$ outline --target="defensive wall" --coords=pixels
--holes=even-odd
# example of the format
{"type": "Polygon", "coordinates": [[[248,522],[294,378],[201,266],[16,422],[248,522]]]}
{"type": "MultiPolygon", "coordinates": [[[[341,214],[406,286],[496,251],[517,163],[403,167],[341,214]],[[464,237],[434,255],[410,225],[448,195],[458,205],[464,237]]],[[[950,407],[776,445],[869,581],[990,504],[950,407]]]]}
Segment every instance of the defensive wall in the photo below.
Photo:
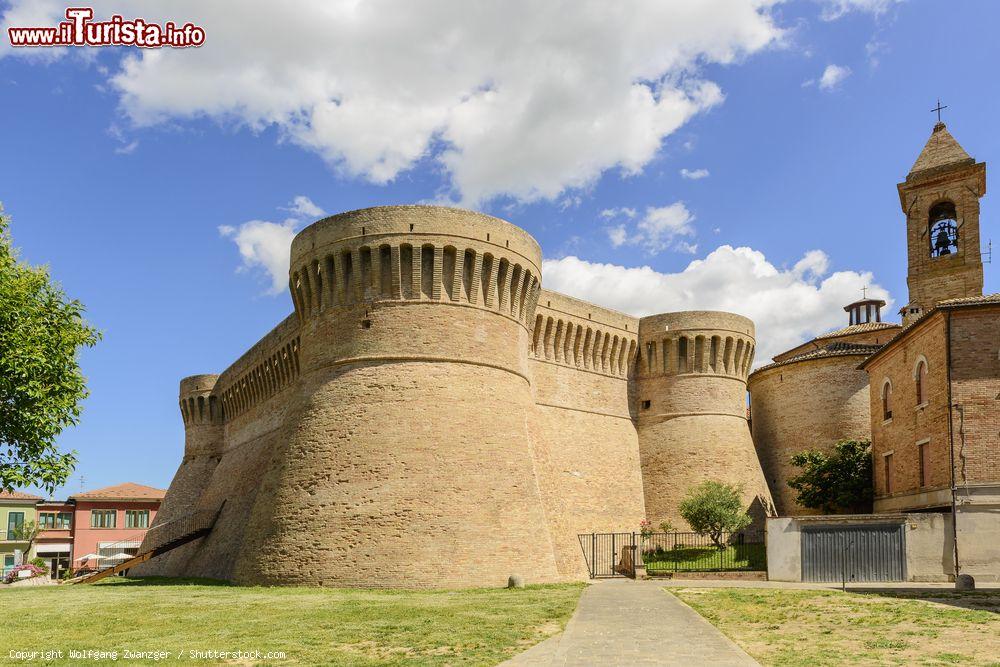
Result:
{"type": "Polygon", "coordinates": [[[210,535],[140,566],[135,573],[218,577],[243,583],[357,586],[460,586],[501,584],[514,572],[533,582],[578,579],[586,575],[576,533],[636,529],[643,517],[678,519],[673,505],[697,480],[718,479],[743,484],[749,505],[771,503],[751,442],[745,414],[745,384],[754,346],[752,322],[726,313],[693,312],[638,319],[541,288],[541,249],[529,234],[506,221],[469,211],[429,206],[396,206],[353,211],[320,220],[296,235],[291,248],[290,289],[296,311],[219,376],[196,376],[182,381],[180,398],[186,433],[185,455],[164,502],[158,524],[197,509],[223,508],[210,535]],[[685,366],[642,374],[635,366],[646,343],[683,352],[685,366]],[[643,417],[643,401],[656,402],[656,412],[643,417]],[[663,336],[667,322],[677,329],[663,336]]]}

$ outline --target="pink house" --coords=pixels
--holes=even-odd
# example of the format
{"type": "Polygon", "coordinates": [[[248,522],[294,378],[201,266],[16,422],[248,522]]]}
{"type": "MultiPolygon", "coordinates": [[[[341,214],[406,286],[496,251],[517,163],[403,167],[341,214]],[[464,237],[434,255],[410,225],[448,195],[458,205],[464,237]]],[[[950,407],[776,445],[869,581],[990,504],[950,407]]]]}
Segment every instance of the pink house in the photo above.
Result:
{"type": "Polygon", "coordinates": [[[73,565],[75,569],[96,567],[120,562],[129,556],[134,555],[153,520],[165,494],[163,490],[130,482],[70,496],[70,501],[75,503],[73,522],[73,565]],[[104,558],[84,557],[96,553],[104,558]]]}
{"type": "Polygon", "coordinates": [[[70,501],[48,500],[39,500],[36,505],[37,521],[39,532],[35,540],[33,550],[34,556],[44,559],[50,570],[50,577],[57,580],[64,572],[72,567],[73,520],[74,506],[70,501]]]}

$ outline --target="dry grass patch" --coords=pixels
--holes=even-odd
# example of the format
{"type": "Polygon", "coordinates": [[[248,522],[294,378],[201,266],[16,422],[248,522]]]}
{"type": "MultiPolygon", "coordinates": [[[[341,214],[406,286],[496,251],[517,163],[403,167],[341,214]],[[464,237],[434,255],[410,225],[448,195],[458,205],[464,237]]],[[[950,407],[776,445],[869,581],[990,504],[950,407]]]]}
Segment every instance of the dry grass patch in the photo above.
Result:
{"type": "Polygon", "coordinates": [[[956,664],[1000,667],[1000,591],[955,592],[946,590],[849,592],[804,590],[670,588],[671,592],[704,616],[764,665],[939,665],[956,664]]]}
{"type": "Polygon", "coordinates": [[[267,664],[378,665],[494,665],[561,630],[573,612],[584,585],[530,586],[520,590],[488,589],[426,591],[240,587],[204,581],[114,579],[97,585],[22,588],[0,591],[0,664],[14,662],[9,651],[38,650],[63,650],[67,655],[48,664],[82,664],[68,656],[69,649],[118,650],[120,664],[144,664],[152,661],[122,659],[123,651],[171,651],[166,663],[193,662],[180,651],[205,650],[284,652],[284,660],[262,660],[267,664]]]}

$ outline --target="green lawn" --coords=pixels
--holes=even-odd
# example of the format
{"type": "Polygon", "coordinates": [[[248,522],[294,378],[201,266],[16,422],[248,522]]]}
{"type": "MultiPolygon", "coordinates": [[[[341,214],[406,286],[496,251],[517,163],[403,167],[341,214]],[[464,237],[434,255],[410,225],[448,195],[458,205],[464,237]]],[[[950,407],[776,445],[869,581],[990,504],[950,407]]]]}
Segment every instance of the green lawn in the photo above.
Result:
{"type": "Polygon", "coordinates": [[[853,592],[797,590],[669,588],[671,592],[704,616],[766,667],[782,665],[1000,665],[1000,591],[957,592],[948,590],[853,592]]]}
{"type": "Polygon", "coordinates": [[[697,547],[682,547],[644,552],[643,561],[649,573],[684,571],[739,570],[766,570],[766,548],[764,544],[747,544],[745,545],[731,545],[721,550],[713,546],[697,547]]]}
{"type": "MultiPolygon", "coordinates": [[[[102,584],[5,589],[0,594],[0,663],[9,664],[11,650],[118,650],[121,663],[124,650],[172,652],[166,663],[178,662],[178,652],[195,650],[285,652],[285,660],[264,660],[268,663],[362,665],[496,664],[561,630],[574,610],[584,585],[580,584],[532,586],[520,590],[480,589],[453,591],[424,591],[240,587],[208,581],[118,579],[102,584]]],[[[71,660],[67,653],[57,664],[79,664],[87,660],[71,660]]],[[[191,662],[189,652],[180,661],[191,662]]]]}

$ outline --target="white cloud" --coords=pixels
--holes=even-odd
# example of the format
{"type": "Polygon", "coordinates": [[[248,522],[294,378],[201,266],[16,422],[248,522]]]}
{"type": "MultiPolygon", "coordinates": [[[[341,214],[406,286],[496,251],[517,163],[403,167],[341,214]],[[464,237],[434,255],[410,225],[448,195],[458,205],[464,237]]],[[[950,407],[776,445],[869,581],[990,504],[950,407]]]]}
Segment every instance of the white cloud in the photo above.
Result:
{"type": "MultiPolygon", "coordinates": [[[[622,223],[606,229],[613,246],[618,247],[625,244],[641,246],[649,253],[656,254],[670,247],[675,238],[679,236],[694,236],[695,232],[692,224],[695,219],[682,201],[660,207],[647,207],[642,218],[633,224],[622,223]]],[[[635,208],[615,208],[602,210],[601,217],[611,220],[626,218],[631,222],[637,215],[635,208]]],[[[673,249],[690,254],[697,247],[685,242],[678,242],[673,249]]]]}
{"type": "Polygon", "coordinates": [[[281,207],[292,215],[279,223],[262,220],[251,220],[236,227],[229,225],[219,226],[218,230],[223,237],[233,239],[239,250],[242,260],[239,271],[262,271],[270,283],[267,293],[274,295],[279,294],[287,288],[291,245],[293,238],[306,221],[324,215],[324,211],[307,197],[299,194],[287,207],[281,207]]]}
{"type": "Polygon", "coordinates": [[[850,76],[851,72],[849,67],[830,64],[824,70],[817,84],[821,90],[831,91],[837,88],[846,78],[850,76]]]}
{"type": "Polygon", "coordinates": [[[619,247],[626,243],[628,239],[627,231],[624,224],[613,227],[610,227],[606,229],[609,239],[611,242],[613,247],[619,247]]]}
{"type": "Polygon", "coordinates": [[[748,248],[722,245],[702,259],[694,260],[680,273],[661,273],[647,266],[633,267],[588,262],[575,256],[543,261],[543,283],[545,287],[637,316],[673,311],[702,309],[730,311],[750,317],[755,323],[758,348],[755,365],[765,364],[775,355],[815,336],[847,325],[843,306],[858,299],[861,287],[868,286],[870,295],[890,301],[888,291],[875,284],[871,272],[840,271],[829,274],[829,258],[820,250],[809,251],[790,269],[780,269],[769,262],[761,252],[748,248]]]}
{"type": "MultiPolygon", "coordinates": [[[[199,0],[178,0],[153,6],[144,0],[110,0],[99,7],[104,16],[115,13],[155,20],[190,20],[206,28],[206,45],[196,49],[130,51],[110,74],[110,88],[118,93],[124,114],[138,127],[205,117],[256,132],[275,126],[283,137],[319,154],[343,173],[385,184],[426,158],[444,168],[447,197],[468,205],[506,194],[520,201],[558,200],[567,189],[586,188],[607,170],[618,169],[626,175],[640,172],[658,152],[663,140],[694,116],[723,102],[720,86],[704,77],[703,64],[731,64],[781,41],[783,33],[772,18],[774,0],[704,0],[682,3],[645,0],[629,3],[515,0],[488,4],[453,0],[418,2],[310,0],[296,3],[294,12],[266,0],[203,3],[199,0]]],[[[50,0],[11,0],[0,24],[55,25],[65,7],[50,0]]]]}
{"type": "Polygon", "coordinates": [[[125,155],[133,153],[139,145],[139,140],[133,140],[125,145],[116,148],[114,152],[117,154],[123,154],[125,155]]]}
{"type": "Polygon", "coordinates": [[[294,198],[289,207],[283,209],[289,211],[295,218],[318,218],[325,215],[325,211],[317,205],[308,197],[303,195],[299,195],[294,198]]]}
{"type": "Polygon", "coordinates": [[[623,216],[630,219],[635,217],[637,213],[636,209],[631,207],[620,207],[616,208],[611,208],[605,209],[600,212],[601,217],[608,219],[612,219],[621,216],[623,216]]]}
{"type": "Polygon", "coordinates": [[[836,20],[851,12],[864,12],[879,16],[885,13],[894,5],[902,2],[905,0],[818,0],[824,5],[821,12],[821,19],[828,21],[836,20]]]}
{"type": "Polygon", "coordinates": [[[683,178],[691,180],[699,180],[707,177],[711,174],[708,169],[701,168],[692,170],[686,168],[682,168],[679,173],[683,178]]]}

